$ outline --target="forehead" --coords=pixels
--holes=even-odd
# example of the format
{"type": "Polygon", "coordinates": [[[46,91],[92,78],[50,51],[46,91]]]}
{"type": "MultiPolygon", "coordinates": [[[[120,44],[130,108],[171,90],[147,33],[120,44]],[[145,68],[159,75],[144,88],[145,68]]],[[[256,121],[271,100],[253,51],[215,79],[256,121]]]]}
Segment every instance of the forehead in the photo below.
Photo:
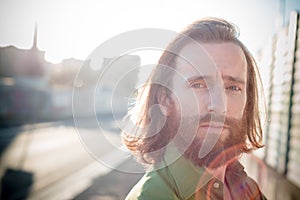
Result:
{"type": "Polygon", "coordinates": [[[180,51],[178,56],[176,59],[176,70],[179,74],[185,78],[189,78],[191,76],[215,76],[220,73],[223,76],[232,76],[237,77],[246,81],[247,69],[246,59],[243,50],[237,45],[231,42],[225,42],[221,43],[192,43],[188,44],[180,51]]]}

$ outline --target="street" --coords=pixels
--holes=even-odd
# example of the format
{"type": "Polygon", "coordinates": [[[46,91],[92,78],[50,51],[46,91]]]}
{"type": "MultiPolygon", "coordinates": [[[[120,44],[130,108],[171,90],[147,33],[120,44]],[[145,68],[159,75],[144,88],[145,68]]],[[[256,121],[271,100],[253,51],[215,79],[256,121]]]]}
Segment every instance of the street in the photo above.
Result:
{"type": "Polygon", "coordinates": [[[20,127],[14,127],[5,129],[1,129],[0,146],[1,154],[0,173],[1,177],[2,199],[113,199],[123,199],[132,187],[142,175],[144,169],[136,163],[130,154],[122,146],[119,129],[115,118],[107,117],[98,117],[98,121],[92,118],[79,119],[63,121],[59,122],[27,125],[20,127]]]}

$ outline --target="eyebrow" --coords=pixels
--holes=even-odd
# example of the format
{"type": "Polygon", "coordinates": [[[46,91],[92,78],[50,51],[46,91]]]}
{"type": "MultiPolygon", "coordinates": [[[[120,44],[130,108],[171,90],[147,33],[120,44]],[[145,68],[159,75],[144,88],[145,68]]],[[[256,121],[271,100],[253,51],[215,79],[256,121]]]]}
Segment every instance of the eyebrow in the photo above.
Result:
{"type": "MultiPolygon", "coordinates": [[[[245,80],[241,79],[242,78],[235,77],[228,75],[224,76],[222,76],[223,81],[224,80],[227,80],[241,84],[245,85],[246,84],[245,80]]],[[[193,76],[187,79],[187,82],[191,83],[199,80],[212,80],[212,77],[208,76],[204,76],[198,75],[197,76],[193,76]]]]}
{"type": "Polygon", "coordinates": [[[228,80],[239,83],[245,85],[246,83],[246,81],[238,77],[234,77],[229,75],[225,76],[223,76],[221,77],[225,80],[228,80]]]}

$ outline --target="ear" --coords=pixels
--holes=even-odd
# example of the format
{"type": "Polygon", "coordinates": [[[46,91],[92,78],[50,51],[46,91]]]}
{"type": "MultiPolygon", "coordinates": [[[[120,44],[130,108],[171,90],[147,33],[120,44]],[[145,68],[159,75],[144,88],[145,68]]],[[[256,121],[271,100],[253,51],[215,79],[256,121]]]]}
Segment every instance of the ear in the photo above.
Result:
{"type": "Polygon", "coordinates": [[[158,90],[157,97],[157,101],[160,106],[161,111],[165,116],[169,116],[171,114],[172,108],[172,100],[170,96],[169,97],[165,88],[161,88],[158,90]]]}

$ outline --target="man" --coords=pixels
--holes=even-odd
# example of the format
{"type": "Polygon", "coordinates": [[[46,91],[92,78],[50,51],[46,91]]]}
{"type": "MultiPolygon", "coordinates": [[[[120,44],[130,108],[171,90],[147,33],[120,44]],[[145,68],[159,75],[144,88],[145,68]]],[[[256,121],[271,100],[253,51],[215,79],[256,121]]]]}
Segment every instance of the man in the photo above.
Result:
{"type": "Polygon", "coordinates": [[[127,147],[141,162],[149,167],[148,171],[127,196],[127,200],[138,199],[243,199],[265,199],[255,181],[248,177],[238,159],[241,154],[262,147],[262,133],[258,108],[258,85],[259,77],[255,61],[244,45],[237,39],[238,34],[235,26],[222,19],[208,18],[196,22],[189,26],[171,42],[163,54],[144,87],[139,92],[136,105],[129,113],[130,118],[133,123],[133,128],[124,130],[122,137],[127,147]]]}

